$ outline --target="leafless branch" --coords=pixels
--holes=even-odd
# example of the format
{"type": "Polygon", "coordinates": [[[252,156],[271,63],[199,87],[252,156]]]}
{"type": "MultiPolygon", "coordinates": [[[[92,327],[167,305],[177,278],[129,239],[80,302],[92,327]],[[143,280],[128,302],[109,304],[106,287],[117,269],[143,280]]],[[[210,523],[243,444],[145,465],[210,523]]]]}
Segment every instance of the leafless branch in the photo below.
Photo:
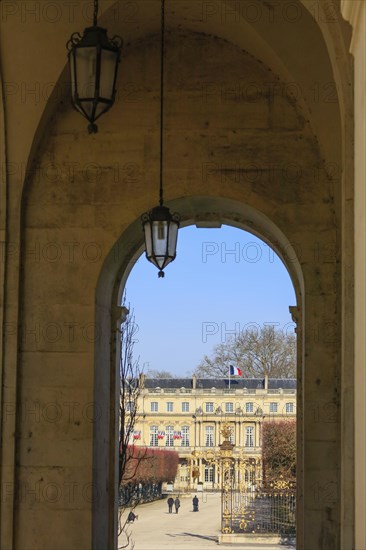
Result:
{"type": "MultiPolygon", "coordinates": [[[[138,399],[141,392],[141,380],[142,370],[139,365],[139,358],[135,359],[134,354],[135,339],[138,328],[135,322],[134,311],[128,313],[124,322],[118,332],[120,348],[120,370],[119,421],[119,487],[133,479],[136,473],[140,459],[134,456],[134,432],[138,411],[138,399]]],[[[134,502],[126,502],[119,506],[118,521],[118,539],[119,549],[125,549],[132,550],[134,547],[134,542],[131,536],[130,524],[128,522],[128,515],[130,511],[135,509],[137,504],[134,502]]]]}
{"type": "Polygon", "coordinates": [[[271,326],[265,326],[260,330],[248,330],[244,331],[234,338],[230,338],[225,342],[215,346],[212,356],[205,356],[195,371],[196,376],[211,378],[228,376],[229,366],[233,364],[241,369],[246,378],[254,378],[268,376],[274,378],[296,378],[296,336],[292,334],[287,334],[271,326]]]}

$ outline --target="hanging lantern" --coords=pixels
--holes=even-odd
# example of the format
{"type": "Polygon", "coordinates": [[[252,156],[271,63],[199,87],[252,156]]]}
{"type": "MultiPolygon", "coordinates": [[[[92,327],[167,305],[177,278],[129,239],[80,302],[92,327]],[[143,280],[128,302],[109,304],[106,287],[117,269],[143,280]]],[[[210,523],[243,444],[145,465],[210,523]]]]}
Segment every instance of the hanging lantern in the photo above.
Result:
{"type": "Polygon", "coordinates": [[[88,133],[97,133],[97,127],[95,122],[99,117],[111,108],[115,100],[117,75],[122,45],[122,39],[116,35],[110,39],[107,35],[107,30],[97,26],[98,0],[94,1],[94,25],[85,29],[82,37],[78,32],[73,34],[67,44],[71,81],[72,101],[73,105],[89,122],[88,133]]]}
{"type": "Polygon", "coordinates": [[[175,259],[176,255],[176,248],[180,217],[176,214],[171,214],[169,208],[161,205],[152,209],[149,213],[145,213],[142,217],[143,228],[145,236],[146,254],[147,259],[159,269],[159,277],[164,277],[164,270],[167,265],[175,259]]]}
{"type": "Polygon", "coordinates": [[[147,259],[159,269],[158,277],[164,277],[164,268],[175,259],[177,240],[180,218],[178,214],[171,214],[169,208],[164,206],[163,191],[163,132],[164,102],[164,68],[165,22],[165,0],[162,0],[161,9],[161,70],[160,74],[161,78],[160,111],[160,195],[159,206],[157,206],[142,216],[142,222],[145,238],[145,249],[147,259]]]}

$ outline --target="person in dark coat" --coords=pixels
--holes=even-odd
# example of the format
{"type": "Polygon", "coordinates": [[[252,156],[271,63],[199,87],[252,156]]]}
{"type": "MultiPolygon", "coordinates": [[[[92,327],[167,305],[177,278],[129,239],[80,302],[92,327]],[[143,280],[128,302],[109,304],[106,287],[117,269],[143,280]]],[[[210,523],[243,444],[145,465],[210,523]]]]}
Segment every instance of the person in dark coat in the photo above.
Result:
{"type": "Polygon", "coordinates": [[[138,519],[138,516],[132,511],[130,511],[127,519],[127,522],[130,523],[135,521],[135,519],[138,519]]]}
{"type": "Polygon", "coordinates": [[[198,508],[199,501],[197,497],[197,495],[195,495],[192,501],[193,503],[193,512],[197,512],[199,511],[198,508]]]}
{"type": "Polygon", "coordinates": [[[175,499],[174,503],[176,512],[177,515],[178,513],[178,512],[180,505],[180,500],[178,496],[175,499]]]}
{"type": "Polygon", "coordinates": [[[173,503],[174,505],[174,499],[171,497],[169,497],[168,502],[167,500],[169,513],[172,513],[173,503]]]}

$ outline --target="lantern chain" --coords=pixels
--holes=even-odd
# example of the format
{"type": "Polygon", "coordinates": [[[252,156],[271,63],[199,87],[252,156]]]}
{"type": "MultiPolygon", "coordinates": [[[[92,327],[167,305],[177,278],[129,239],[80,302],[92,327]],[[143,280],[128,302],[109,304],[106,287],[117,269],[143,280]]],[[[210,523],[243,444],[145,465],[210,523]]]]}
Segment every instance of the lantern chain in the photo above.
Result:
{"type": "Polygon", "coordinates": [[[98,0],[94,0],[94,4],[93,21],[93,25],[96,26],[97,26],[98,12],[98,0]]]}
{"type": "Polygon", "coordinates": [[[162,0],[161,7],[161,58],[160,91],[160,193],[159,202],[161,207],[163,204],[163,162],[164,158],[163,153],[164,142],[163,138],[164,124],[164,69],[165,47],[165,0],[162,0]]]}

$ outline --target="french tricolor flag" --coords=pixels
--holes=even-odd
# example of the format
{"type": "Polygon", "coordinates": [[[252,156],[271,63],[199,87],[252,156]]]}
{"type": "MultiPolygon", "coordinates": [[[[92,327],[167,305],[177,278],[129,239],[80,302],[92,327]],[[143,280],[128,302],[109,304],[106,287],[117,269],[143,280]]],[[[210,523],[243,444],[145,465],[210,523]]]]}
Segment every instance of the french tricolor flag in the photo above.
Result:
{"type": "Polygon", "coordinates": [[[242,370],[232,365],[229,366],[230,370],[230,376],[242,376],[242,370]]]}

